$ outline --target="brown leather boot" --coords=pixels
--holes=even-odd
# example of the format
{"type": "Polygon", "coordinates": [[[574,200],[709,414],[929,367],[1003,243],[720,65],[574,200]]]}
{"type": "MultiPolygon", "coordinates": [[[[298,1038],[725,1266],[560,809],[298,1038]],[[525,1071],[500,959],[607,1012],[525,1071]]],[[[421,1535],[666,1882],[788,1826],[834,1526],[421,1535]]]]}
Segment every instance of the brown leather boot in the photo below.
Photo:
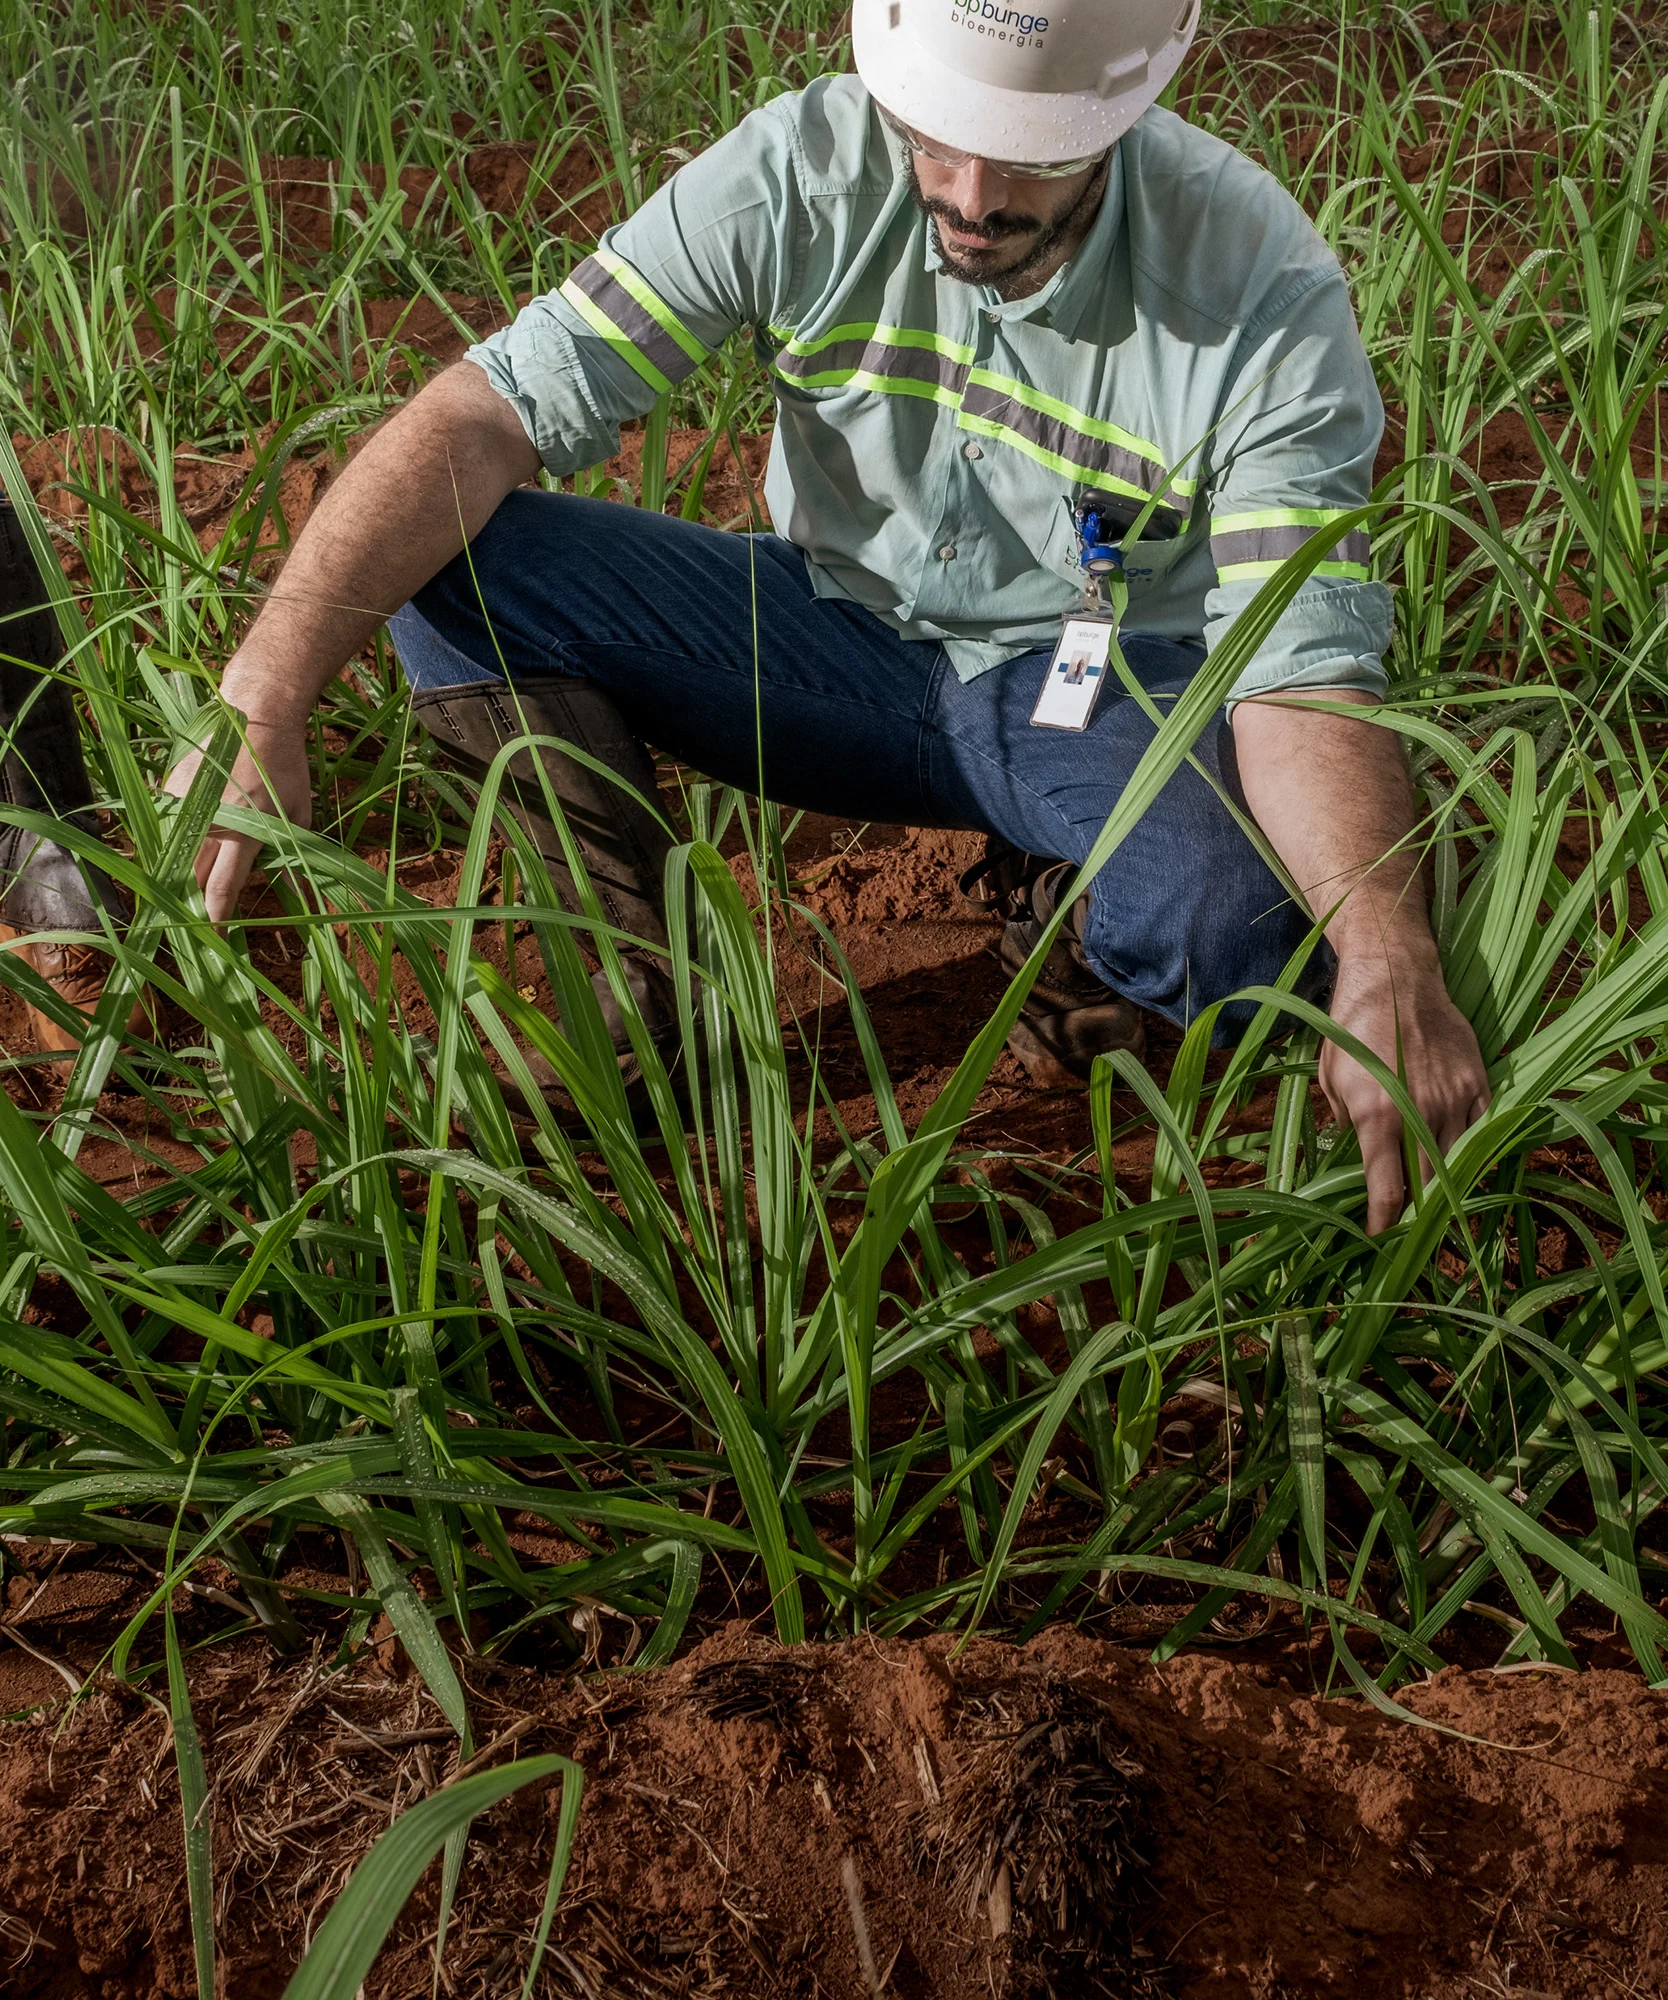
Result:
{"type": "MultiPolygon", "coordinates": [[[[1088,967],[1080,937],[1088,906],[1086,895],[1070,911],[1006,1041],[1034,1082],[1047,1089],[1082,1089],[1087,1085],[1096,1055],[1125,1049],[1140,1057],[1145,1051],[1145,1032],[1139,1008],[1110,990],[1088,967]]],[[[1000,903],[1006,923],[999,953],[1003,969],[1012,977],[1027,960],[1057,908],[1057,901],[1075,872],[1074,864],[1023,857],[1033,867],[1015,870],[1000,903]]]]}
{"type": "MultiPolygon", "coordinates": [[[[63,654],[57,623],[18,517],[9,499],[0,493],[0,803],[55,817],[84,831],[98,832],[73,702],[60,672],[63,654]]],[[[124,928],[129,912],[120,888],[102,871],[82,864],[68,847],[20,827],[0,825],[0,940],[28,939],[37,932],[72,931],[97,936],[106,932],[106,921],[124,928]]],[[[17,949],[79,1014],[95,1010],[108,974],[109,959],[90,944],[43,943],[24,942],[17,949]]],[[[61,1050],[78,1048],[80,1036],[31,1007],[29,1011],[36,1038],[43,1048],[61,1050]]],[[[129,1027],[143,1032],[148,1017],[141,999],[129,1027]]]]}
{"type": "MultiPolygon", "coordinates": [[[[578,913],[580,901],[557,828],[547,812],[538,766],[542,767],[579,849],[587,877],[608,923],[643,944],[617,944],[626,976],[644,1021],[671,1068],[678,1039],[676,1003],[665,954],[668,941],[663,902],[664,865],[672,840],[654,813],[620,785],[560,749],[518,751],[509,761],[502,795],[537,847],[565,906],[578,913]]],[[[507,682],[494,679],[422,691],[413,696],[413,713],[462,768],[479,780],[504,743],[522,735],[552,736],[585,752],[648,802],[657,797],[654,763],[605,692],[583,677],[553,676],[507,682]]],[[[609,980],[600,970],[592,980],[635,1110],[651,1118],[640,1066],[609,980]]],[[[559,1103],[564,1093],[541,1059],[528,1063],[549,1098],[559,1103]]]]}

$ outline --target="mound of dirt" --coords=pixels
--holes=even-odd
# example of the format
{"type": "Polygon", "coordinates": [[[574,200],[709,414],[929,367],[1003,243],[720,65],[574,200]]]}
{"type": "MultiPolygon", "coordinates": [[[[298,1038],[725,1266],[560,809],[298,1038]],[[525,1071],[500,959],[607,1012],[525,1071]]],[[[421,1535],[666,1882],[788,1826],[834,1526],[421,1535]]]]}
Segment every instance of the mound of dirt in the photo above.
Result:
{"type": "MultiPolygon", "coordinates": [[[[1480,1992],[1604,2000],[1659,1992],[1668,1962],[1668,1701],[1625,1673],[1443,1673],[1406,1697],[1423,1717],[1476,1743],[1292,1688],[1271,1665],[1194,1655],[1157,1669],[1132,1651],[1061,1628],[1028,1646],[869,1639],[786,1651],[733,1626],[659,1674],[616,1672],[563,1681],[480,1659],[461,1662],[487,1761],[551,1750],[578,1760],[587,1784],[578,1839],[539,1991],[590,2000],[741,1994],[827,2000],[1247,1995],[1259,2000],[1470,2000],[1480,1992]]],[[[334,1674],[238,1640],[195,1658],[191,1686],[212,1782],[223,1994],[274,1997],[350,1868],[391,1821],[451,1774],[447,1730],[416,1682],[384,1671],[374,1650],[334,1674]]],[[[105,1687],[66,1715],[49,1711],[0,1731],[0,1898],[9,1946],[8,1994],[64,2000],[156,2000],[192,1992],[178,1797],[166,1718],[132,1691],[105,1687]]],[[[518,1993],[549,1867],[558,1791],[521,1792],[476,1825],[448,1944],[446,1991],[478,1996],[518,1993]]],[[[431,1868],[364,1991],[373,2000],[427,1993],[439,1879],[431,1868]]]]}
{"type": "Polygon", "coordinates": [[[982,858],[985,843],[981,835],[961,831],[915,830],[899,840],[892,829],[879,828],[852,835],[848,845],[830,861],[810,871],[800,898],[832,926],[875,923],[905,918],[967,922],[972,908],[958,893],[959,878],[982,858]]]}

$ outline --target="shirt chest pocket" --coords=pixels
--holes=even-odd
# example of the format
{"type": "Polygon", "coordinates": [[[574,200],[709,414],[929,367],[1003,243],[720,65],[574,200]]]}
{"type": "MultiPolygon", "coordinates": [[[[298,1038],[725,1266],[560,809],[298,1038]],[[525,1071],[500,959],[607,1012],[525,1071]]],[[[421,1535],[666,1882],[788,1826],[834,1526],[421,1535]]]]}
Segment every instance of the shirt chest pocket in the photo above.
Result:
{"type": "Polygon", "coordinates": [[[1145,537],[1135,544],[1126,546],[1124,572],[1132,600],[1160,589],[1181,559],[1188,544],[1188,536],[1183,532],[1164,539],[1145,537]]]}
{"type": "MultiPolygon", "coordinates": [[[[1132,600],[1161,587],[1190,544],[1185,528],[1168,536],[1155,532],[1151,521],[1140,541],[1129,542],[1127,530],[1133,521],[1127,518],[1112,524],[1112,537],[1125,548],[1124,572],[1132,600]]],[[[1061,495],[1045,510],[1048,526],[1032,543],[1039,565],[1076,585],[1084,582],[1072,495],[1061,495]]],[[[1133,500],[1123,503],[1132,515],[1140,505],[1133,500]]]]}

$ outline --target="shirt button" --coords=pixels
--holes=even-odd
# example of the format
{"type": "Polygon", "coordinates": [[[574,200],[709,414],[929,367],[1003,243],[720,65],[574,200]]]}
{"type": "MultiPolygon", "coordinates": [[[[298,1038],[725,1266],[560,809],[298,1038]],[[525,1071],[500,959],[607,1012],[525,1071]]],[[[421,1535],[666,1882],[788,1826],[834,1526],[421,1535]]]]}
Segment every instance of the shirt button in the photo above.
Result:
{"type": "Polygon", "coordinates": [[[955,558],[957,551],[954,543],[947,543],[937,551],[938,559],[947,562],[955,558]]]}
{"type": "Polygon", "coordinates": [[[964,444],[963,451],[964,457],[971,461],[980,459],[982,455],[982,450],[979,444],[975,441],[970,440],[964,444]]]}
{"type": "Polygon", "coordinates": [[[994,309],[986,309],[985,316],[988,322],[993,325],[999,323],[1001,316],[1000,312],[994,309]]]}

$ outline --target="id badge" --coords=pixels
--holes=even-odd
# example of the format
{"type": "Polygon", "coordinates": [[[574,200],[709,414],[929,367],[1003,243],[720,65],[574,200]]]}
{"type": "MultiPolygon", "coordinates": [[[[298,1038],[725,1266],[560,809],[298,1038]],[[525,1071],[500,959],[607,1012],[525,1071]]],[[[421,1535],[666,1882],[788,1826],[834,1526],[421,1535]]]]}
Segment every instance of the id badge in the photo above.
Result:
{"type": "Polygon", "coordinates": [[[1088,726],[1109,672],[1109,657],[1116,625],[1112,619],[1080,616],[1066,619],[1030,720],[1032,726],[1080,732],[1088,726]]]}

